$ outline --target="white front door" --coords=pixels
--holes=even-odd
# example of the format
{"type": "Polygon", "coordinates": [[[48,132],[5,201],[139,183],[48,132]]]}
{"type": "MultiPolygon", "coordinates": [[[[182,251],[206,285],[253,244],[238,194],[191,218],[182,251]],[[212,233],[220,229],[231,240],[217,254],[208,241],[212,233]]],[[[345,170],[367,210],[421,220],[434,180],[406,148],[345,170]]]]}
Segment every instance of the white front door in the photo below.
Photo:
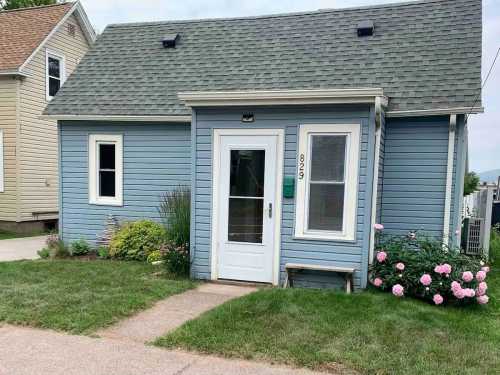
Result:
{"type": "Polygon", "coordinates": [[[278,158],[278,135],[261,135],[256,128],[246,135],[219,135],[217,157],[219,164],[218,176],[214,182],[217,186],[217,207],[214,208],[217,216],[217,275],[219,279],[226,279],[269,283],[273,282],[273,274],[275,258],[275,239],[276,219],[277,187],[278,158]]]}

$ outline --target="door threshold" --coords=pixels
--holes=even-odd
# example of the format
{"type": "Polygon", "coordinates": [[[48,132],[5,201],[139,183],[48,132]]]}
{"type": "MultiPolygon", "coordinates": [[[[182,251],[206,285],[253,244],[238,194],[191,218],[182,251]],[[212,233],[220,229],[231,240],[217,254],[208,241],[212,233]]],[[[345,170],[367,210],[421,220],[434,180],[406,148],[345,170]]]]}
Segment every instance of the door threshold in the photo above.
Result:
{"type": "Polygon", "coordinates": [[[244,286],[251,287],[273,287],[272,283],[257,282],[247,281],[236,280],[226,279],[218,279],[216,280],[209,280],[208,282],[210,283],[226,285],[244,286]]]}

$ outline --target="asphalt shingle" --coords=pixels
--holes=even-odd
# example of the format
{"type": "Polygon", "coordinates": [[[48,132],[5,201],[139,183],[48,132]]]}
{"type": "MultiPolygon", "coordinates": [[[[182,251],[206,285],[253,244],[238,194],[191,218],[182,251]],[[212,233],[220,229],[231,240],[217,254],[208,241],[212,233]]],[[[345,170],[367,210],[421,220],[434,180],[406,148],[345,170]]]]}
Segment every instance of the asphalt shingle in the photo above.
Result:
{"type": "Polygon", "coordinates": [[[109,25],[46,110],[47,115],[185,115],[191,112],[177,98],[177,92],[194,91],[343,88],[382,87],[389,98],[389,111],[451,108],[472,106],[481,89],[482,0],[428,0],[410,3],[258,17],[109,25]],[[375,23],[374,36],[358,38],[356,26],[366,19],[375,23]],[[180,35],[175,49],[164,49],[161,43],[163,36],[176,33],[180,35]]]}

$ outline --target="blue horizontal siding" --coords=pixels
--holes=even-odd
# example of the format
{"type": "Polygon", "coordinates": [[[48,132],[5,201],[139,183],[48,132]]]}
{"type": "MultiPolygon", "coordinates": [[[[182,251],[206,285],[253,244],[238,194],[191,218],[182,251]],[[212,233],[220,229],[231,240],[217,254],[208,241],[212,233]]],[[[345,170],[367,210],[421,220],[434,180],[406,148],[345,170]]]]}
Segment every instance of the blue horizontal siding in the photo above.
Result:
{"type": "MultiPolygon", "coordinates": [[[[439,238],[442,237],[443,230],[449,133],[449,117],[445,116],[441,117],[386,119],[385,132],[383,186],[380,221],[384,224],[386,233],[399,235],[406,234],[410,231],[418,230],[439,238]]],[[[457,147],[455,147],[453,177],[451,215],[451,223],[456,223],[456,216],[458,215],[455,191],[457,164],[457,147]]],[[[457,130],[455,145],[458,145],[460,135],[457,130]]]]}
{"type": "MultiPolygon", "coordinates": [[[[357,270],[354,281],[357,288],[366,286],[366,269],[368,246],[369,224],[366,230],[370,215],[372,183],[371,179],[373,167],[370,163],[368,155],[373,155],[373,138],[374,120],[369,106],[337,106],[328,108],[321,107],[297,108],[252,108],[256,121],[251,124],[244,124],[245,128],[285,129],[284,176],[296,176],[298,126],[302,124],[313,123],[360,123],[362,127],[360,156],[356,240],[352,242],[299,240],[294,238],[295,199],[283,199],[282,206],[280,271],[280,282],[284,281],[284,264],[291,262],[352,267],[357,270]]],[[[223,109],[205,109],[197,110],[195,116],[195,161],[195,209],[193,221],[195,225],[194,236],[195,245],[192,273],[196,278],[210,278],[210,265],[212,190],[212,132],[214,128],[242,128],[241,115],[246,109],[227,108],[223,109]]],[[[316,287],[335,287],[343,285],[343,279],[330,275],[315,273],[303,273],[298,284],[316,287]]]]}
{"type": "Polygon", "coordinates": [[[102,233],[107,215],[111,214],[123,221],[145,218],[159,220],[158,208],[160,195],[180,185],[190,185],[190,155],[191,145],[189,124],[114,122],[64,121],[59,123],[60,135],[60,154],[61,158],[60,173],[60,192],[61,212],[60,229],[63,240],[69,242],[79,239],[83,239],[95,244],[96,237],[102,233]],[[88,185],[88,135],[93,134],[123,134],[123,207],[118,207],[89,204],[88,185]]]}

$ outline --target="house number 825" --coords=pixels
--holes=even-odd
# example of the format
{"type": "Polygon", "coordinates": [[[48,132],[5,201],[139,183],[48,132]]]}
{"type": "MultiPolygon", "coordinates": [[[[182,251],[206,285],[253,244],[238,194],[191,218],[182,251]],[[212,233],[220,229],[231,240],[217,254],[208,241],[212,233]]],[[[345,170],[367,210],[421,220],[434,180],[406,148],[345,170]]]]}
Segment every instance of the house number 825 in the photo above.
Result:
{"type": "Polygon", "coordinates": [[[305,162],[305,158],[304,154],[300,154],[299,159],[299,178],[301,181],[304,177],[305,162]]]}

